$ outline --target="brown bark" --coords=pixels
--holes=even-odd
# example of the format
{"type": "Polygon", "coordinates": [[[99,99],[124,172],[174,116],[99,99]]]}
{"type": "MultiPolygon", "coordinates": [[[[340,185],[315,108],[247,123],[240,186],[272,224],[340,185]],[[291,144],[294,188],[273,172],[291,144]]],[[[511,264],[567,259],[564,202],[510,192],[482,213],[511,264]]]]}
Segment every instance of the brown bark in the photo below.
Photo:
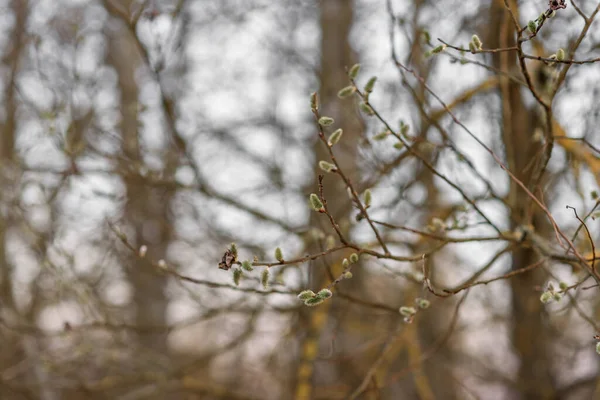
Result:
{"type": "MultiPolygon", "coordinates": [[[[166,258],[166,252],[171,236],[170,203],[174,190],[166,188],[150,188],[138,172],[144,165],[142,150],[140,146],[140,124],[138,112],[139,90],[136,80],[136,70],[142,66],[142,60],[136,39],[131,36],[131,32],[119,22],[119,28],[110,33],[110,43],[109,62],[117,69],[120,94],[120,109],[122,117],[120,127],[123,143],[123,162],[121,166],[127,191],[127,199],[124,210],[124,218],[130,225],[134,233],[134,242],[137,247],[144,245],[148,246],[148,259],[157,260],[166,258]]],[[[156,326],[164,326],[168,299],[165,292],[166,278],[161,275],[146,261],[134,256],[129,256],[127,271],[134,289],[134,303],[136,315],[136,325],[141,327],[156,326]]],[[[167,333],[144,333],[139,336],[139,344],[160,354],[168,354],[167,333]]],[[[174,173],[175,167],[173,158],[169,157],[161,173],[169,180],[174,173]]]]}
{"type": "MultiPolygon", "coordinates": [[[[545,310],[539,299],[539,293],[535,288],[543,285],[547,277],[541,268],[519,275],[510,280],[512,295],[511,326],[511,340],[514,350],[520,361],[515,391],[521,399],[552,399],[555,387],[551,371],[551,340],[544,325],[545,317],[545,310]]],[[[502,118],[501,127],[508,168],[526,185],[530,185],[536,157],[540,154],[540,143],[533,140],[533,132],[540,124],[536,111],[525,106],[521,87],[513,81],[503,80],[500,86],[500,93],[502,101],[502,118]]],[[[511,228],[515,229],[526,224],[532,224],[536,231],[543,232],[546,223],[525,192],[512,181],[509,197],[511,228]]],[[[515,46],[515,33],[511,18],[502,1],[494,1],[490,11],[489,47],[493,48],[515,46]]],[[[520,246],[512,254],[512,270],[519,270],[540,260],[532,249],[520,246]]],[[[514,52],[504,52],[494,56],[494,66],[504,71],[518,70],[518,63],[514,52]]],[[[508,2],[518,18],[518,7],[515,1],[508,2]]]]}
{"type": "MultiPolygon", "coordinates": [[[[356,63],[356,58],[349,42],[349,36],[354,16],[353,3],[346,0],[321,0],[319,4],[321,33],[321,45],[319,101],[321,115],[332,117],[335,121],[335,129],[342,128],[344,132],[343,138],[335,147],[336,157],[342,169],[351,179],[356,178],[357,164],[357,146],[361,137],[362,125],[358,117],[352,99],[340,100],[337,96],[338,91],[349,84],[346,70],[356,63]]],[[[303,308],[300,313],[299,327],[307,327],[300,348],[300,359],[296,367],[296,375],[294,392],[296,400],[318,398],[315,386],[326,383],[321,379],[317,379],[321,368],[330,369],[331,365],[320,365],[314,362],[319,354],[319,344],[323,337],[329,317],[332,311],[332,301],[327,301],[318,307],[303,308]]],[[[330,212],[338,222],[345,218],[350,218],[351,205],[344,184],[340,178],[334,174],[326,174],[317,167],[313,184],[308,188],[307,193],[317,192],[318,188],[317,174],[324,174],[324,193],[330,212]]],[[[310,278],[308,287],[319,290],[329,282],[328,265],[320,260],[311,263],[309,272],[310,278]]],[[[336,235],[320,213],[312,213],[310,226],[319,226],[329,234],[336,235]]],[[[322,160],[330,161],[327,150],[321,141],[317,141],[315,148],[316,161],[322,160]]],[[[336,255],[331,261],[331,274],[341,274],[341,255],[336,255]]],[[[320,245],[313,243],[306,250],[307,254],[321,251],[320,245]]]]}

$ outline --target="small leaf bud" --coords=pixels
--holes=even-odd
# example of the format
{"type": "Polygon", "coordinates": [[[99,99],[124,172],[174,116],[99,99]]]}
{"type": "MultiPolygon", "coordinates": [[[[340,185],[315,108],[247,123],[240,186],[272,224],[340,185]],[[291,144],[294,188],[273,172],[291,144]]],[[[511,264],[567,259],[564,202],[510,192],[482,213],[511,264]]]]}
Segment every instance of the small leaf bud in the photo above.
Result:
{"type": "Polygon", "coordinates": [[[284,260],[281,248],[279,247],[278,246],[275,250],[274,255],[276,260],[280,261],[278,262],[283,262],[284,260]]]}
{"type": "Polygon", "coordinates": [[[309,198],[310,202],[310,204],[313,210],[321,212],[324,211],[324,205],[316,194],[312,193],[309,198]]]}
{"type": "Polygon", "coordinates": [[[249,272],[253,271],[253,268],[251,262],[247,260],[246,260],[242,262],[242,268],[247,271],[249,272]]]}
{"type": "Polygon", "coordinates": [[[327,299],[331,297],[333,293],[329,289],[325,288],[319,291],[316,296],[322,299],[327,299]]]}
{"type": "Polygon", "coordinates": [[[266,289],[268,286],[268,282],[270,273],[268,268],[266,269],[264,269],[261,275],[261,283],[264,289],[266,289]]]}
{"type": "Polygon", "coordinates": [[[319,121],[318,121],[321,126],[329,126],[333,124],[334,123],[334,119],[330,117],[324,116],[323,116],[319,118],[319,121]]]}
{"type": "Polygon", "coordinates": [[[349,71],[348,74],[351,79],[355,79],[357,76],[360,70],[361,66],[360,64],[356,64],[352,66],[349,71]]]}
{"type": "Polygon", "coordinates": [[[341,99],[346,98],[352,95],[356,91],[356,87],[352,86],[347,86],[338,91],[337,96],[341,99]]]}
{"type": "Polygon", "coordinates": [[[366,93],[370,93],[373,91],[375,83],[376,83],[377,77],[373,76],[374,77],[371,77],[367,83],[364,88],[364,90],[366,93]]]}
{"type": "Polygon", "coordinates": [[[413,307],[402,306],[399,310],[400,314],[404,316],[405,317],[411,317],[416,314],[416,309],[413,307]]]}
{"type": "Polygon", "coordinates": [[[328,143],[329,146],[332,146],[339,142],[343,134],[343,130],[340,128],[336,130],[329,136],[328,143]]]}
{"type": "Polygon", "coordinates": [[[311,290],[304,290],[298,294],[297,298],[303,301],[310,299],[316,296],[316,294],[311,290]]]}
{"type": "Polygon", "coordinates": [[[233,270],[233,281],[236,286],[239,286],[239,283],[243,273],[241,269],[237,268],[233,270]]]}

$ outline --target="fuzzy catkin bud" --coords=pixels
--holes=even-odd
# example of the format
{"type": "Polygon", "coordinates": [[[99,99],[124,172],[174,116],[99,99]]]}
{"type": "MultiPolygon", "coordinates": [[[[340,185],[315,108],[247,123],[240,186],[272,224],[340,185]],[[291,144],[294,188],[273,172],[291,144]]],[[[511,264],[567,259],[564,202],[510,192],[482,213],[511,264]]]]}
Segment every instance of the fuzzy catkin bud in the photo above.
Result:
{"type": "Polygon", "coordinates": [[[426,299],[421,298],[417,298],[416,300],[415,298],[415,302],[420,309],[425,309],[429,308],[430,304],[430,301],[426,299]]]}
{"type": "Polygon", "coordinates": [[[472,37],[472,42],[477,50],[481,50],[482,48],[482,43],[478,35],[474,34],[472,37]]]}
{"type": "Polygon", "coordinates": [[[360,64],[354,64],[350,69],[348,73],[350,79],[355,79],[357,76],[360,70],[361,66],[360,64]]]}
{"type": "Polygon", "coordinates": [[[284,260],[281,248],[279,247],[278,246],[275,250],[274,255],[276,260],[280,261],[278,262],[283,262],[284,260]]]}
{"type": "Polygon", "coordinates": [[[238,268],[235,268],[233,272],[233,281],[236,286],[239,286],[240,280],[242,276],[242,270],[238,268]]]}
{"type": "Polygon", "coordinates": [[[352,86],[348,86],[343,88],[339,91],[338,92],[337,96],[341,99],[346,98],[352,95],[356,91],[356,87],[352,86]]]}
{"type": "Polygon", "coordinates": [[[373,91],[375,83],[376,83],[377,77],[373,76],[374,77],[371,77],[367,83],[364,88],[364,90],[366,93],[370,93],[373,91]]]}
{"type": "Polygon", "coordinates": [[[429,44],[431,40],[431,36],[429,32],[430,31],[424,30],[422,33],[424,42],[427,44],[429,44]]]}
{"type": "Polygon", "coordinates": [[[358,254],[356,253],[352,253],[349,258],[350,263],[354,264],[354,263],[358,262],[359,258],[358,254]]]}
{"type": "Polygon", "coordinates": [[[333,124],[334,123],[334,119],[330,117],[324,116],[323,116],[319,118],[319,121],[318,121],[321,126],[329,126],[333,124]]]}
{"type": "Polygon", "coordinates": [[[331,163],[321,160],[320,162],[319,160],[319,165],[320,169],[326,172],[333,172],[337,171],[337,169],[335,165],[331,163]]]}
{"type": "Polygon", "coordinates": [[[340,128],[336,130],[329,136],[328,143],[329,146],[332,146],[339,142],[343,134],[343,130],[340,128]]]}
{"type": "Polygon", "coordinates": [[[270,273],[268,268],[264,270],[263,271],[261,275],[261,283],[264,289],[266,289],[268,286],[268,282],[270,273]]]}
{"type": "Polygon", "coordinates": [[[530,33],[535,34],[537,29],[537,24],[532,20],[530,20],[527,25],[527,27],[530,32],[530,33]]]}
{"type": "Polygon", "coordinates": [[[556,53],[556,59],[559,61],[563,61],[565,58],[565,53],[563,49],[561,48],[559,48],[556,53]]]}
{"type": "Polygon", "coordinates": [[[364,194],[364,198],[365,208],[369,208],[371,206],[372,200],[372,194],[370,189],[367,189],[364,194]]]}
{"type": "Polygon", "coordinates": [[[552,301],[553,297],[552,293],[548,291],[544,291],[540,297],[540,301],[544,304],[546,304],[552,301]]]}
{"type": "Polygon", "coordinates": [[[362,111],[368,115],[371,116],[375,114],[374,110],[371,107],[371,106],[363,102],[361,102],[359,106],[362,111]]]}
{"type": "Polygon", "coordinates": [[[318,211],[320,212],[324,210],[324,205],[316,194],[312,193],[309,198],[310,202],[310,204],[313,210],[318,211]]]}
{"type": "Polygon", "coordinates": [[[399,311],[401,315],[402,315],[405,317],[411,317],[416,314],[416,310],[414,307],[410,307],[404,306],[402,307],[400,307],[399,311]]]}
{"type": "Polygon", "coordinates": [[[306,300],[305,299],[304,304],[307,306],[315,306],[319,304],[323,303],[324,299],[317,296],[314,297],[306,300]]]}
{"type": "Polygon", "coordinates": [[[253,268],[251,262],[247,260],[246,260],[242,262],[242,268],[247,271],[249,272],[253,271],[253,268]]]}
{"type": "Polygon", "coordinates": [[[433,54],[437,54],[440,53],[445,50],[447,46],[445,45],[440,45],[431,50],[431,51],[433,54]]]}
{"type": "Polygon", "coordinates": [[[311,93],[310,101],[311,105],[311,109],[316,110],[318,109],[318,99],[317,94],[318,93],[315,92],[311,93]]]}
{"type": "Polygon", "coordinates": [[[388,130],[387,130],[374,135],[372,139],[375,141],[380,141],[386,138],[390,135],[390,131],[388,130]]]}
{"type": "Polygon", "coordinates": [[[319,291],[316,296],[322,299],[327,299],[333,296],[331,290],[324,288],[319,291]]]}
{"type": "Polygon", "coordinates": [[[312,290],[304,290],[298,294],[297,298],[303,301],[307,300],[308,299],[314,298],[316,295],[312,290]]]}

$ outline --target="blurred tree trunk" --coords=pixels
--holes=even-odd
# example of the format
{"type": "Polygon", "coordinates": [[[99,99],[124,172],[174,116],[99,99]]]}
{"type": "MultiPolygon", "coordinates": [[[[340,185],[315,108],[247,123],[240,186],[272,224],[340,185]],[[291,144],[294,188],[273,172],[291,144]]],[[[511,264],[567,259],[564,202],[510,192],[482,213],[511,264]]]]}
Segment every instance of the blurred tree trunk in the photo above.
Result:
{"type": "MultiPolygon", "coordinates": [[[[336,96],[338,91],[349,84],[346,69],[356,63],[356,57],[349,43],[349,35],[352,28],[354,16],[353,2],[346,0],[320,0],[319,5],[321,30],[319,108],[321,115],[333,117],[335,121],[334,127],[343,129],[344,133],[342,140],[335,146],[334,151],[343,171],[356,183],[358,166],[357,149],[362,133],[362,124],[357,115],[354,103],[351,99],[341,100],[336,96]]],[[[332,364],[315,365],[315,361],[319,354],[319,343],[324,337],[332,302],[327,301],[317,307],[305,307],[301,309],[299,327],[307,327],[301,349],[301,356],[296,369],[295,396],[297,400],[310,399],[319,397],[313,387],[319,384],[315,378],[324,376],[322,372],[331,373],[332,364]]],[[[317,192],[318,188],[317,174],[324,174],[324,193],[330,211],[338,223],[351,217],[350,213],[352,209],[344,183],[336,174],[327,174],[316,168],[315,179],[308,189],[306,193],[317,192]]],[[[331,274],[339,274],[342,270],[341,265],[342,255],[338,252],[329,267],[322,259],[311,263],[309,271],[310,278],[308,287],[318,291],[331,281],[326,268],[331,267],[331,274]]],[[[319,227],[328,234],[332,234],[339,241],[323,214],[311,213],[310,226],[319,227]]],[[[320,140],[315,143],[315,154],[316,162],[323,160],[330,161],[328,151],[320,140]]],[[[306,250],[307,254],[324,250],[318,242],[313,241],[306,250]]],[[[343,234],[348,235],[348,228],[341,224],[343,234]]]]}
{"type": "MultiPolygon", "coordinates": [[[[5,92],[3,96],[4,102],[4,116],[0,130],[0,204],[2,205],[0,213],[0,311],[0,317],[10,325],[26,322],[31,325],[35,324],[34,313],[29,313],[25,316],[20,314],[17,308],[13,284],[14,280],[14,267],[8,258],[7,249],[7,233],[15,224],[11,206],[19,194],[18,159],[15,146],[17,134],[17,114],[16,83],[19,68],[26,43],[25,39],[29,5],[26,0],[16,0],[11,3],[15,19],[13,30],[7,53],[3,60],[3,64],[9,68],[6,78],[5,92]]],[[[48,388],[45,370],[35,360],[39,359],[40,351],[36,338],[22,335],[18,336],[13,332],[2,329],[0,338],[3,348],[7,350],[0,358],[0,370],[6,371],[18,364],[22,360],[27,360],[33,364],[27,374],[29,379],[37,384],[31,386],[36,389],[28,388],[22,392],[46,400],[56,399],[55,393],[48,388]]],[[[23,398],[10,388],[0,383],[0,398],[23,398]]],[[[37,292],[32,294],[37,297],[37,292]]]]}
{"type": "MultiPolygon", "coordinates": [[[[535,289],[544,284],[547,276],[543,269],[539,268],[527,273],[515,276],[510,282],[512,293],[512,325],[511,340],[514,350],[520,361],[515,391],[524,399],[554,399],[555,385],[552,375],[551,339],[545,325],[546,314],[543,306],[539,299],[540,293],[535,289]]],[[[541,153],[541,144],[533,140],[535,130],[541,126],[536,110],[528,107],[524,103],[522,86],[512,81],[504,80],[500,87],[502,106],[501,126],[508,168],[533,192],[531,185],[537,159],[541,153]]],[[[531,224],[538,233],[548,231],[548,224],[538,209],[524,191],[511,181],[509,197],[511,229],[524,225],[531,224]]],[[[490,18],[488,43],[490,48],[515,46],[515,30],[511,18],[502,1],[495,0],[492,4],[490,18]]],[[[531,248],[520,246],[512,253],[512,269],[517,270],[538,262],[539,258],[531,248]]],[[[519,70],[515,52],[503,52],[493,56],[494,66],[503,71],[519,70]]],[[[519,12],[516,1],[512,0],[508,2],[518,19],[519,12]]]]}
{"type": "MultiPolygon", "coordinates": [[[[134,235],[133,242],[137,248],[143,245],[148,246],[147,259],[156,260],[165,259],[171,236],[170,204],[173,194],[172,188],[149,187],[147,181],[139,172],[146,170],[141,146],[140,123],[138,112],[139,106],[139,87],[136,81],[136,72],[143,64],[138,45],[129,30],[118,21],[119,28],[109,34],[110,46],[109,61],[115,68],[118,74],[121,115],[120,127],[123,143],[123,161],[121,169],[126,187],[127,197],[124,212],[124,220],[129,223],[134,235]]],[[[167,280],[145,259],[130,255],[127,271],[130,281],[134,288],[134,304],[136,316],[136,324],[141,327],[160,326],[166,325],[166,313],[168,300],[165,290],[167,280]]],[[[139,336],[139,344],[163,356],[168,354],[167,334],[145,332],[139,336]]],[[[163,168],[159,173],[166,179],[170,179],[175,171],[175,157],[167,156],[164,161],[163,168]]]]}

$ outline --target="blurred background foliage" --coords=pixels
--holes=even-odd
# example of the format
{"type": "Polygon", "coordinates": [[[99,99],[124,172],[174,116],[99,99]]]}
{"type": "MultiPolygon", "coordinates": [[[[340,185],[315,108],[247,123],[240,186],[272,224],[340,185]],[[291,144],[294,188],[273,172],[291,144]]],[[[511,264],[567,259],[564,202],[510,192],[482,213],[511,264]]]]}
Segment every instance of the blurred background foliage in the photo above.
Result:
{"type": "Polygon", "coordinates": [[[513,17],[524,28],[550,7],[544,0],[319,0],[1,0],[0,5],[0,102],[0,399],[589,399],[598,397],[598,356],[594,351],[599,304],[593,273],[600,230],[595,215],[600,181],[599,72],[594,62],[577,65],[538,61],[564,49],[566,60],[592,60],[599,57],[600,35],[595,19],[600,6],[596,1],[573,1],[542,24],[535,38],[517,44],[513,17]],[[326,132],[341,128],[345,134],[333,150],[339,167],[361,197],[368,188],[373,198],[367,221],[350,198],[339,174],[320,171],[318,162],[331,160],[310,108],[310,93],[319,92],[320,113],[336,121],[326,132]],[[360,91],[372,75],[378,77],[368,102],[379,115],[373,118],[360,111],[358,99],[338,99],[338,91],[351,84],[346,70],[358,62],[362,66],[355,83],[360,91]],[[236,241],[239,260],[256,260],[253,272],[244,272],[237,286],[228,272],[217,267],[230,243],[236,241]],[[358,249],[342,245],[327,216],[338,222],[339,233],[358,246],[362,257],[352,265],[352,279],[336,280],[347,267],[342,260],[358,249]],[[305,307],[297,293],[331,287],[334,296],[316,307],[305,307]],[[329,215],[310,211],[308,195],[319,192],[318,174],[325,174],[322,188],[329,215]],[[508,51],[462,52],[477,33],[483,49],[514,48],[508,51]],[[375,141],[376,134],[407,125],[405,146],[392,134],[375,141]],[[279,246],[286,261],[324,254],[267,268],[279,246]],[[400,306],[419,309],[409,323],[399,311],[400,306]],[[481,144],[490,148],[513,174],[513,180],[481,144]],[[434,54],[439,38],[451,46],[434,54]],[[414,299],[427,299],[428,309],[417,308],[414,299]],[[571,249],[557,231],[573,240],[571,249]]]}

